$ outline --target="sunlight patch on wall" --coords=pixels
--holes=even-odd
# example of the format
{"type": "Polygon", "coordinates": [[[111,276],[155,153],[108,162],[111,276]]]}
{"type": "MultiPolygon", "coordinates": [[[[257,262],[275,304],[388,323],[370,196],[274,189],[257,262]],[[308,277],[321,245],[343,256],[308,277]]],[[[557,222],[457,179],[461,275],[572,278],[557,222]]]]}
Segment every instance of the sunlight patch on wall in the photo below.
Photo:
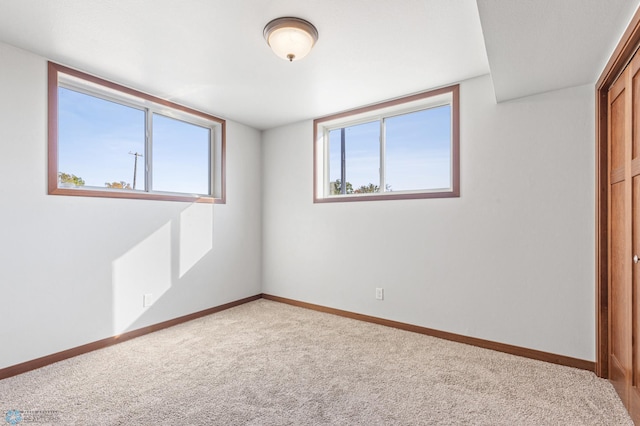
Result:
{"type": "Polygon", "coordinates": [[[213,246],[213,204],[201,204],[195,203],[180,213],[180,256],[179,261],[180,279],[211,250],[213,246]]]}
{"type": "Polygon", "coordinates": [[[153,300],[158,301],[171,286],[171,224],[170,221],[112,263],[113,291],[113,316],[114,334],[117,335],[127,331],[130,326],[150,308],[143,306],[143,294],[153,294],[153,300]]]}

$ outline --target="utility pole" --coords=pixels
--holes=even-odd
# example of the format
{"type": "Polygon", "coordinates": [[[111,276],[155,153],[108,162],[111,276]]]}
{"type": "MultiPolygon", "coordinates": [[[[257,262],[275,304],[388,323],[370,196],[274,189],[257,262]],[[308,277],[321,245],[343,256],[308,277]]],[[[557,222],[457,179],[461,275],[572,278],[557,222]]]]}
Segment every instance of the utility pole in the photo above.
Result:
{"type": "Polygon", "coordinates": [[[130,155],[134,155],[135,158],[134,163],[133,184],[133,188],[135,191],[136,187],[136,183],[137,167],[137,163],[138,157],[143,157],[143,155],[136,152],[134,153],[130,151],[129,153],[130,155]]]}

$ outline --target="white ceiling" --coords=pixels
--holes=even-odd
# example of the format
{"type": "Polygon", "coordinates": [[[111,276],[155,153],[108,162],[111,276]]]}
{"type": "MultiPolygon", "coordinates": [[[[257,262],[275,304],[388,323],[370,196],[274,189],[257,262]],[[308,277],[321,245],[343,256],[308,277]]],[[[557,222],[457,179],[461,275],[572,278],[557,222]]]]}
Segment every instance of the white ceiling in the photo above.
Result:
{"type": "Polygon", "coordinates": [[[597,80],[639,4],[637,0],[477,0],[497,102],[572,86],[593,83],[597,80]]]}
{"type": "Polygon", "coordinates": [[[4,0],[0,2],[0,40],[64,64],[134,88],[261,129],[270,128],[440,86],[492,72],[498,101],[595,81],[640,0],[477,0],[385,0],[108,0],[4,0]],[[289,63],[273,55],[262,36],[263,25],[279,16],[296,16],[311,21],[319,30],[319,40],[310,55],[298,62],[289,63]]]}

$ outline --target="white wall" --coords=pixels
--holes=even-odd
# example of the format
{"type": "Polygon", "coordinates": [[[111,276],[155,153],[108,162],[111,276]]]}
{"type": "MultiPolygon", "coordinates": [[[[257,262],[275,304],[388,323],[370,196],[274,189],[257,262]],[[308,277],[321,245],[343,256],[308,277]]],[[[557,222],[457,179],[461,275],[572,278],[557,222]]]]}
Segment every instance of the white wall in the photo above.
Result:
{"type": "Polygon", "coordinates": [[[263,132],[263,289],[265,293],[461,334],[593,361],[595,357],[594,246],[594,120],[593,86],[588,85],[534,96],[496,105],[489,75],[461,82],[461,198],[312,204],[312,121],[307,121],[263,132]],[[378,301],[373,297],[376,286],[385,288],[385,301],[378,301]]]}
{"type": "Polygon", "coordinates": [[[145,326],[257,294],[261,292],[261,132],[233,122],[227,122],[227,205],[187,204],[189,203],[55,196],[46,195],[47,152],[46,59],[0,43],[0,172],[4,182],[0,187],[0,293],[2,300],[0,311],[0,368],[9,366],[145,326]],[[142,309],[142,293],[153,293],[156,301],[150,308],[142,309]]]}
{"type": "Polygon", "coordinates": [[[0,43],[0,170],[5,182],[0,188],[0,293],[3,299],[0,314],[1,368],[255,294],[266,293],[462,334],[594,361],[595,357],[593,87],[582,86],[495,105],[488,75],[461,83],[461,198],[454,199],[312,204],[312,122],[308,121],[264,132],[261,140],[259,131],[227,121],[227,204],[210,206],[171,202],[54,196],[46,195],[46,59],[0,43]],[[141,305],[143,292],[156,295],[156,304],[144,310],[141,305]],[[385,288],[385,301],[374,300],[374,287],[385,288]]]}

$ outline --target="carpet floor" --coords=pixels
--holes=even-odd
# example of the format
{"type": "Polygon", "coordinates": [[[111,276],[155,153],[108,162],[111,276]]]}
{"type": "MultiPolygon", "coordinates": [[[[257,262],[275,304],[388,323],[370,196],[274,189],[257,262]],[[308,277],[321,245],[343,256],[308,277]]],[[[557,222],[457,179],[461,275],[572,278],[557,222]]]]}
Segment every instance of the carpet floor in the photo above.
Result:
{"type": "Polygon", "coordinates": [[[253,302],[0,381],[0,425],[8,414],[44,424],[61,425],[535,425],[633,425],[610,383],[586,371],[550,364],[265,300],[253,302]]]}

